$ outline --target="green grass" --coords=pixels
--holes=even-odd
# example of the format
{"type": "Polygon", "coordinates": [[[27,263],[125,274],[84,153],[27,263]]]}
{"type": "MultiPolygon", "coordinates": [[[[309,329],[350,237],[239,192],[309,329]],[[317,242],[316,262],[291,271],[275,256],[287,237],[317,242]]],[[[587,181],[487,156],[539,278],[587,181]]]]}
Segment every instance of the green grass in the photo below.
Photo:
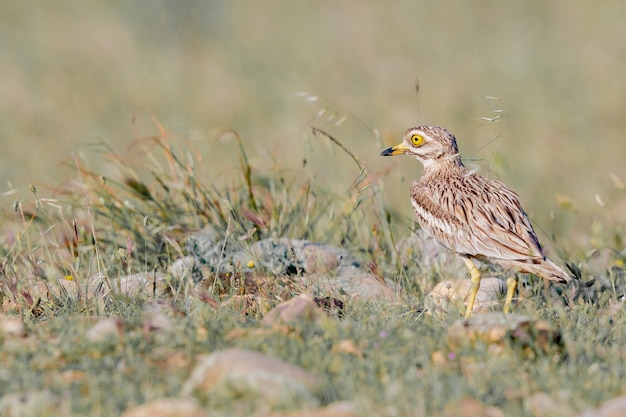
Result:
{"type": "MultiPolygon", "coordinates": [[[[158,135],[134,144],[138,157],[126,160],[113,153],[104,155],[120,172],[108,178],[86,169],[86,161],[74,160],[76,171],[66,186],[58,189],[53,200],[34,188],[29,199],[16,201],[13,221],[7,219],[0,249],[3,261],[0,282],[0,300],[4,314],[23,318],[28,337],[19,338],[3,335],[0,357],[0,394],[48,389],[72,415],[118,415],[128,407],[161,397],[176,396],[199,356],[226,347],[241,347],[271,354],[329,379],[329,388],[320,401],[352,400],[364,415],[441,415],[445,408],[467,396],[502,409],[507,416],[531,416],[529,398],[540,391],[565,400],[578,411],[623,393],[626,369],[623,346],[626,341],[626,316],[621,306],[610,313],[610,306],[623,296],[623,255],[617,253],[593,274],[585,273],[584,280],[598,280],[567,308],[545,293],[541,282],[529,282],[525,301],[516,311],[547,321],[563,331],[564,350],[530,357],[511,345],[498,354],[481,345],[451,351],[446,340],[449,325],[460,317],[455,310],[444,316],[432,316],[421,311],[423,293],[436,279],[435,275],[416,279],[421,272],[417,265],[394,262],[393,242],[407,235],[413,221],[388,211],[381,178],[376,182],[353,160],[357,180],[347,184],[340,194],[315,185],[303,171],[259,170],[250,164],[244,146],[239,146],[239,169],[218,179],[206,171],[209,164],[184,141],[160,128],[158,135]],[[346,299],[342,316],[315,324],[303,322],[284,329],[256,331],[266,309],[279,303],[283,278],[259,270],[275,284],[276,293],[258,293],[252,306],[240,307],[227,301],[246,290],[236,283],[212,295],[216,304],[193,295],[193,282],[170,280],[168,291],[156,293],[174,308],[165,310],[175,323],[169,335],[146,332],[146,307],[157,295],[91,297],[74,286],[58,286],[70,275],[76,285],[96,275],[95,284],[112,289],[120,277],[135,272],[161,272],[185,253],[186,236],[210,224],[226,236],[246,237],[242,246],[272,235],[300,238],[346,247],[377,267],[386,276],[401,283],[406,290],[399,303],[369,302],[346,299]],[[122,334],[94,343],[85,336],[89,328],[102,316],[120,317],[122,334]],[[335,348],[341,340],[351,340],[363,355],[343,353],[335,348]]],[[[203,399],[203,405],[217,415],[248,415],[260,404],[224,393],[203,399]]],[[[315,146],[343,144],[329,132],[312,137],[315,146]]],[[[584,270],[592,266],[587,258],[571,259],[584,270]]],[[[281,409],[297,409],[299,405],[287,403],[281,409]]],[[[292,285],[288,290],[296,294],[301,288],[292,285]]]]}
{"type": "MultiPolygon", "coordinates": [[[[65,2],[33,8],[16,3],[0,5],[0,86],[4,99],[0,103],[0,178],[3,184],[0,231],[0,313],[23,320],[26,338],[0,333],[0,395],[46,389],[59,399],[55,404],[74,415],[117,416],[130,405],[177,394],[199,356],[225,347],[244,347],[268,353],[328,378],[331,390],[321,401],[352,400],[365,415],[444,415],[444,409],[467,396],[502,409],[507,416],[532,416],[531,395],[541,391],[579,411],[625,392],[624,308],[626,249],[624,245],[626,123],[622,93],[625,89],[623,1],[584,5],[563,0],[517,4],[465,1],[454,4],[404,0],[391,7],[374,2],[348,1],[326,6],[280,2],[253,4],[187,2],[185,7],[167,3],[65,2]],[[451,353],[447,343],[447,328],[461,316],[455,311],[440,317],[423,313],[424,296],[442,276],[413,262],[403,265],[393,246],[416,228],[407,199],[409,182],[418,175],[416,161],[380,159],[379,151],[398,142],[405,127],[424,123],[444,125],[456,133],[463,158],[516,190],[551,258],[576,265],[583,275],[566,307],[558,290],[546,292],[540,279],[523,279],[524,298],[515,311],[547,321],[563,331],[564,351],[529,359],[513,346],[496,356],[482,346],[451,353]],[[220,281],[198,296],[195,282],[166,277],[154,291],[130,297],[115,292],[121,277],[135,273],[163,274],[174,261],[187,254],[187,236],[209,225],[244,248],[261,239],[275,236],[306,239],[346,248],[405,290],[396,304],[345,299],[343,314],[320,324],[302,323],[286,329],[257,331],[265,311],[303,288],[262,269],[255,273],[269,284],[259,290],[243,285],[244,275],[209,277],[220,281]],[[89,342],[86,334],[96,320],[109,316],[121,318],[122,335],[105,342],[89,342]],[[146,333],[144,325],[157,299],[175,324],[169,335],[146,333]],[[343,339],[355,342],[363,357],[332,349],[343,339]],[[247,305],[236,302],[241,295],[253,297],[247,305]],[[109,293],[105,298],[91,295],[94,289],[109,293]]],[[[218,415],[248,415],[258,405],[227,396],[207,399],[206,408],[218,415]]]]}
{"type": "MultiPolygon", "coordinates": [[[[621,92],[625,90],[622,1],[610,0],[600,6],[557,0],[539,4],[496,4],[464,0],[452,6],[435,2],[402,0],[392,8],[375,2],[347,1],[328,7],[308,3],[290,4],[274,1],[270,5],[188,2],[181,8],[162,1],[152,3],[97,2],[89,5],[65,1],[35,10],[20,3],[0,5],[1,44],[6,58],[0,65],[0,88],[6,96],[0,104],[2,152],[0,156],[0,178],[7,191],[9,181],[24,199],[29,184],[49,177],[62,182],[69,174],[57,163],[73,155],[92,154],[92,144],[102,137],[122,155],[135,137],[151,130],[153,115],[169,128],[188,138],[203,156],[220,154],[220,158],[210,158],[214,173],[237,164],[236,152],[223,141],[214,139],[220,131],[233,127],[246,141],[250,160],[259,168],[299,169],[304,158],[326,189],[339,178],[349,182],[355,175],[343,160],[306,146],[307,123],[320,109],[319,103],[310,103],[295,94],[304,90],[341,105],[380,133],[380,139],[348,123],[339,138],[364,162],[372,174],[385,172],[390,164],[377,156],[382,148],[396,143],[406,128],[424,123],[445,125],[457,135],[464,158],[478,159],[478,167],[517,189],[528,213],[545,232],[544,242],[555,235],[557,247],[570,251],[603,247],[588,240],[595,221],[606,225],[623,224],[624,193],[617,190],[611,176],[626,180],[621,156],[626,153],[624,107],[621,92]],[[480,117],[493,115],[493,110],[504,110],[504,126],[481,126],[480,117]],[[558,208],[558,196],[566,197],[574,209],[570,211],[558,208]],[[485,146],[498,133],[500,138],[485,146]],[[605,205],[596,204],[597,194],[605,205]]],[[[415,162],[398,162],[385,193],[395,209],[410,217],[404,183],[415,175],[415,162]]],[[[92,168],[108,176],[115,172],[98,158],[90,157],[92,168]]]]}

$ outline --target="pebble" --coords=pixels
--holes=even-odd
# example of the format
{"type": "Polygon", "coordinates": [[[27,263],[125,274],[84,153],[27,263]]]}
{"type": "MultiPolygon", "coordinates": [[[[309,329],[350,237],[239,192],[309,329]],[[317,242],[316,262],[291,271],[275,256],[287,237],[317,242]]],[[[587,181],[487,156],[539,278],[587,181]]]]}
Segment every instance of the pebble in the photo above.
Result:
{"type": "Polygon", "coordinates": [[[567,417],[575,415],[574,411],[565,400],[558,401],[546,393],[544,392],[536,392],[529,397],[526,404],[534,417],[567,417]]]}
{"type": "Polygon", "coordinates": [[[620,396],[605,401],[597,408],[588,410],[582,413],[579,417],[621,417],[626,416],[626,396],[620,396]]]}
{"type": "Polygon", "coordinates": [[[181,281],[187,279],[191,279],[198,278],[197,276],[199,269],[196,260],[193,256],[186,256],[176,260],[168,267],[168,271],[175,280],[181,281]]]}
{"type": "Polygon", "coordinates": [[[0,341],[5,337],[9,337],[20,338],[26,336],[26,332],[23,323],[21,319],[16,317],[9,317],[5,315],[0,313],[0,341]]]}
{"type": "Polygon", "coordinates": [[[388,300],[395,300],[397,291],[379,280],[374,275],[356,268],[342,268],[341,273],[334,276],[307,276],[302,278],[301,281],[307,287],[321,290],[325,294],[331,294],[338,295],[343,293],[353,297],[365,299],[376,299],[380,298],[388,300]]]}
{"type": "MultiPolygon", "coordinates": [[[[276,275],[291,276],[306,288],[310,288],[324,293],[324,295],[341,293],[368,299],[382,298],[394,301],[399,290],[391,283],[379,279],[367,270],[354,254],[345,249],[326,244],[299,239],[279,238],[270,238],[259,240],[246,248],[232,238],[224,240],[218,232],[205,230],[192,236],[188,248],[198,262],[206,267],[208,273],[231,273],[236,270],[243,273],[251,272],[261,267],[276,275]]],[[[191,261],[187,259],[183,262],[175,261],[176,268],[170,269],[180,275],[190,274],[191,261]]]]}
{"type": "Polygon", "coordinates": [[[71,295],[76,293],[87,294],[88,298],[100,297],[104,298],[108,296],[112,293],[129,297],[136,296],[152,297],[156,294],[158,296],[168,291],[169,289],[167,273],[141,273],[133,274],[116,278],[109,278],[108,283],[101,277],[92,277],[83,281],[75,278],[73,280],[59,279],[58,286],[63,287],[65,292],[71,295]]]}
{"type": "Polygon", "coordinates": [[[188,398],[165,398],[151,401],[150,402],[127,409],[122,415],[122,417],[205,417],[210,415],[198,405],[194,399],[188,398]]]}
{"type": "Polygon", "coordinates": [[[296,411],[285,413],[270,414],[268,417],[358,417],[355,406],[352,402],[345,401],[332,403],[324,407],[308,410],[296,411]]]}
{"type": "Polygon", "coordinates": [[[518,348],[530,356],[541,354],[546,354],[553,351],[559,352],[564,348],[560,330],[552,327],[549,323],[522,315],[497,313],[480,313],[469,318],[456,321],[448,330],[448,346],[451,351],[457,350],[464,346],[472,346],[479,342],[489,345],[492,352],[502,351],[507,346],[518,348]]]}
{"type": "Polygon", "coordinates": [[[238,396],[249,394],[253,396],[262,398],[264,404],[276,404],[285,401],[301,403],[309,403],[326,387],[323,379],[299,367],[273,357],[254,351],[234,348],[215,352],[206,357],[196,365],[187,381],[183,384],[182,395],[187,396],[197,395],[202,396],[209,396],[210,392],[219,388],[236,392],[238,396]]]}
{"type": "Polygon", "coordinates": [[[123,332],[122,325],[122,321],[116,317],[110,317],[101,319],[87,330],[86,335],[87,340],[94,343],[113,340],[114,341],[121,337],[123,332]]]}
{"type": "MultiPolygon", "coordinates": [[[[446,312],[449,305],[455,305],[460,311],[465,312],[465,302],[471,288],[471,279],[460,279],[452,280],[448,279],[440,282],[432,289],[427,298],[427,305],[432,304],[429,309],[439,312],[446,312]]],[[[492,307],[499,305],[502,298],[506,292],[506,286],[503,280],[495,277],[483,277],[481,282],[472,311],[475,312],[485,311],[492,307]]]]}
{"type": "Polygon", "coordinates": [[[316,322],[326,317],[326,313],[318,306],[313,297],[307,294],[302,294],[282,303],[270,310],[263,318],[261,323],[265,325],[280,324],[292,324],[299,321],[316,322]]]}
{"type": "Polygon", "coordinates": [[[7,417],[12,417],[52,415],[61,417],[70,416],[68,400],[58,398],[49,391],[43,390],[41,391],[34,391],[11,393],[0,397],[0,416],[7,417]],[[46,413],[41,412],[46,409],[46,413]]]}
{"type": "Polygon", "coordinates": [[[446,407],[442,415],[446,417],[504,417],[505,415],[501,409],[492,406],[488,406],[477,400],[469,397],[463,397],[458,401],[446,407]]]}

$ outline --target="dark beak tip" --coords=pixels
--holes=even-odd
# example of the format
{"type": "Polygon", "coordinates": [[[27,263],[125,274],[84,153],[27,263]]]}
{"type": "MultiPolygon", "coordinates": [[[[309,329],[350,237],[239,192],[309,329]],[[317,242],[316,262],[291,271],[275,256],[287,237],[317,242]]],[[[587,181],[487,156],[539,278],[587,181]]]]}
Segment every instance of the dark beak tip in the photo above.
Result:
{"type": "Polygon", "coordinates": [[[393,148],[388,148],[384,150],[380,153],[380,156],[388,156],[392,155],[393,150],[391,149],[393,148]]]}

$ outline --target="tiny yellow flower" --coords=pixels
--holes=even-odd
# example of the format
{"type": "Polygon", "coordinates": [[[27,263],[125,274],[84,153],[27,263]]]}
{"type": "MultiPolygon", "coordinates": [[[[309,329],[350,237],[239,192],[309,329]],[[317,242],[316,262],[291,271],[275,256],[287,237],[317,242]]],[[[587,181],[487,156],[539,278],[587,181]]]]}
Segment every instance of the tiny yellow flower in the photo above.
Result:
{"type": "Polygon", "coordinates": [[[65,278],[65,280],[70,281],[74,280],[74,279],[73,275],[69,274],[71,275],[67,275],[63,278],[65,278]]]}
{"type": "Polygon", "coordinates": [[[624,262],[623,261],[618,259],[618,260],[615,261],[616,266],[621,267],[625,266],[624,265],[624,262]]]}
{"type": "Polygon", "coordinates": [[[247,267],[250,268],[254,268],[255,266],[255,262],[253,260],[249,260],[247,263],[247,267]]]}

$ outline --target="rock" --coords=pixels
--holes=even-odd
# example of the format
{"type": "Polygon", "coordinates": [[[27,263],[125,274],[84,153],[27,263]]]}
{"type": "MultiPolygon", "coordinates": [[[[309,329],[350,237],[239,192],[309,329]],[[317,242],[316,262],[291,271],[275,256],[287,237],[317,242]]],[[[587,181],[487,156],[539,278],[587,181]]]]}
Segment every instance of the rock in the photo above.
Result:
{"type": "Polygon", "coordinates": [[[356,263],[356,260],[348,251],[327,245],[306,243],[302,242],[302,247],[300,255],[302,259],[306,272],[310,274],[328,274],[334,272],[339,268],[343,261],[350,261],[356,263]]]}
{"type": "Polygon", "coordinates": [[[607,248],[602,249],[593,249],[587,256],[587,264],[586,262],[587,275],[598,275],[610,270],[615,263],[615,259],[620,259],[621,255],[617,251],[607,248]]]}
{"type": "Polygon", "coordinates": [[[113,317],[109,317],[100,320],[89,329],[86,333],[86,338],[91,342],[117,341],[122,335],[123,330],[122,327],[122,322],[119,318],[113,317]]]}
{"type": "Polygon", "coordinates": [[[626,416],[626,396],[620,396],[605,401],[597,408],[585,411],[578,417],[621,417],[626,416]]]}
{"type": "Polygon", "coordinates": [[[527,408],[530,410],[532,415],[538,417],[566,417],[575,415],[574,410],[570,407],[566,401],[558,401],[556,400],[546,393],[542,392],[536,392],[529,397],[527,401],[527,408]]]}
{"type": "Polygon", "coordinates": [[[382,298],[393,301],[396,297],[396,292],[391,288],[371,274],[360,269],[352,267],[341,267],[336,276],[307,276],[302,278],[301,282],[309,288],[313,288],[321,290],[325,293],[336,294],[344,293],[352,297],[368,299],[382,298]]]}
{"type": "Polygon", "coordinates": [[[68,402],[60,399],[53,395],[50,391],[45,390],[41,391],[21,392],[3,395],[0,399],[0,416],[7,417],[44,417],[52,415],[62,417],[70,415],[68,402]]]}
{"type": "Polygon", "coordinates": [[[320,320],[326,316],[323,310],[319,308],[313,297],[307,294],[302,294],[280,304],[268,312],[262,320],[262,324],[268,325],[275,324],[292,324],[301,321],[311,322],[320,320]]]}
{"type": "Polygon", "coordinates": [[[126,410],[121,417],[207,417],[210,415],[198,405],[195,400],[188,398],[181,399],[175,398],[168,398],[164,399],[158,399],[126,410]]]}
{"type": "Polygon", "coordinates": [[[172,321],[169,317],[164,314],[160,312],[151,312],[144,315],[143,323],[142,327],[146,336],[153,334],[156,334],[162,336],[166,336],[174,329],[174,325],[172,321]]]}
{"type": "Polygon", "coordinates": [[[239,397],[249,394],[262,399],[264,403],[274,404],[286,401],[300,403],[312,403],[313,397],[321,392],[325,385],[324,380],[310,373],[299,367],[255,351],[234,348],[214,352],[204,359],[195,367],[190,376],[183,386],[182,395],[186,396],[197,395],[201,397],[208,397],[213,390],[223,389],[239,397]]]}
{"type": "Polygon", "coordinates": [[[203,265],[209,266],[210,272],[215,273],[234,272],[233,264],[230,260],[234,254],[242,249],[238,241],[234,239],[232,235],[220,233],[214,228],[210,226],[190,236],[187,242],[187,249],[189,253],[203,265]]]}
{"type": "Polygon", "coordinates": [[[515,314],[491,313],[481,313],[466,319],[457,320],[449,329],[447,334],[449,350],[455,351],[464,346],[472,346],[479,342],[489,345],[493,352],[501,351],[506,346],[520,349],[525,353],[531,356],[539,354],[546,354],[553,351],[560,352],[563,346],[560,330],[551,327],[547,322],[515,314]]]}
{"type": "Polygon", "coordinates": [[[123,276],[118,279],[110,279],[111,285],[110,291],[119,294],[129,296],[146,295],[153,296],[155,289],[155,279],[156,281],[156,288],[159,294],[160,293],[167,288],[166,282],[168,277],[162,273],[139,273],[126,276],[123,276]]]}
{"type": "Polygon", "coordinates": [[[271,414],[267,417],[355,417],[359,416],[356,411],[356,407],[351,403],[347,401],[338,402],[332,403],[327,406],[310,410],[294,411],[295,412],[271,414]]]}
{"type": "Polygon", "coordinates": [[[14,317],[8,317],[5,315],[0,313],[0,341],[6,337],[13,338],[21,338],[26,336],[26,332],[22,320],[18,318],[14,317]]]}
{"type": "MultiPolygon", "coordinates": [[[[429,309],[439,312],[441,311],[446,312],[449,305],[454,304],[460,311],[465,311],[465,302],[471,288],[471,279],[458,279],[456,280],[445,280],[438,283],[428,295],[428,300],[432,305],[429,309]]],[[[472,311],[476,312],[488,310],[491,307],[498,305],[506,292],[506,285],[501,279],[493,277],[486,277],[481,279],[481,283],[477,294],[475,303],[472,311]]]]}
{"type": "Polygon", "coordinates": [[[504,417],[505,415],[503,411],[496,407],[486,405],[473,398],[464,397],[457,402],[448,406],[444,409],[443,416],[448,417],[504,417]]]}
{"type": "Polygon", "coordinates": [[[186,316],[184,312],[171,302],[167,300],[156,298],[158,299],[154,299],[148,300],[143,304],[142,309],[145,314],[150,314],[157,313],[162,314],[168,316],[177,316],[181,317],[186,316]]]}
{"type": "Polygon", "coordinates": [[[156,295],[160,295],[169,290],[168,278],[166,274],[160,273],[139,273],[117,278],[111,278],[107,280],[97,275],[85,280],[73,279],[72,280],[62,279],[58,279],[58,286],[63,288],[66,293],[72,295],[79,293],[82,295],[87,294],[87,298],[99,297],[103,298],[108,297],[111,293],[129,296],[147,296],[152,297],[156,290],[156,295]]]}
{"type": "Polygon", "coordinates": [[[311,242],[306,240],[285,238],[270,238],[260,240],[254,243],[247,249],[232,236],[225,236],[210,228],[190,236],[188,243],[188,250],[201,264],[209,266],[211,271],[220,273],[233,272],[237,269],[243,272],[250,271],[260,265],[277,275],[294,275],[299,272],[314,273],[328,273],[334,271],[342,265],[351,265],[360,266],[356,257],[346,250],[321,243],[311,242]]]}
{"type": "Polygon", "coordinates": [[[364,357],[363,351],[359,348],[353,340],[343,339],[333,346],[331,350],[332,352],[336,352],[348,354],[351,354],[361,359],[364,357]]]}
{"type": "Polygon", "coordinates": [[[292,275],[302,272],[308,274],[328,274],[333,272],[341,266],[350,266],[360,267],[358,259],[347,250],[320,243],[312,242],[306,240],[283,238],[276,239],[264,239],[254,243],[250,248],[251,253],[258,259],[261,264],[275,274],[292,275]]]}
{"type": "Polygon", "coordinates": [[[189,252],[195,255],[200,263],[208,267],[208,273],[218,275],[228,273],[248,274],[260,268],[265,269],[276,275],[295,276],[308,288],[315,287],[327,292],[341,292],[364,298],[379,298],[394,299],[397,291],[389,287],[391,284],[378,279],[363,267],[355,255],[345,249],[306,240],[283,238],[269,238],[255,242],[246,250],[237,242],[233,242],[229,238],[210,243],[211,239],[217,239],[219,234],[212,232],[204,232],[190,238],[189,252]]]}
{"type": "Polygon", "coordinates": [[[168,271],[173,278],[179,281],[190,279],[194,281],[198,281],[201,277],[200,271],[200,267],[193,256],[186,256],[176,260],[168,267],[168,271]]]}

